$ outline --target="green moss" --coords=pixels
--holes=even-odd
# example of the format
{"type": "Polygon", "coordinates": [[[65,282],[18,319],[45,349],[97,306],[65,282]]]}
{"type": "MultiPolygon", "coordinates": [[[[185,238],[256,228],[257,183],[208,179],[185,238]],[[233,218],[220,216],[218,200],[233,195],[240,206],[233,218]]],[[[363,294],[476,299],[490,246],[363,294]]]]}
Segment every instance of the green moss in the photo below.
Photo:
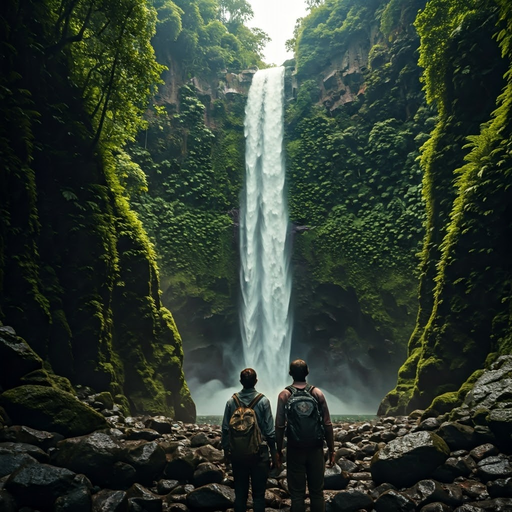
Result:
{"type": "Polygon", "coordinates": [[[0,397],[0,403],[14,423],[26,425],[40,430],[55,431],[69,437],[83,435],[102,428],[107,428],[108,424],[103,416],[90,407],[82,403],[71,394],[52,387],[36,385],[24,385],[4,392],[0,397]]]}
{"type": "Polygon", "coordinates": [[[118,394],[114,396],[114,400],[115,404],[119,405],[121,409],[122,414],[126,417],[131,416],[130,405],[128,400],[126,396],[122,394],[118,394]]]}

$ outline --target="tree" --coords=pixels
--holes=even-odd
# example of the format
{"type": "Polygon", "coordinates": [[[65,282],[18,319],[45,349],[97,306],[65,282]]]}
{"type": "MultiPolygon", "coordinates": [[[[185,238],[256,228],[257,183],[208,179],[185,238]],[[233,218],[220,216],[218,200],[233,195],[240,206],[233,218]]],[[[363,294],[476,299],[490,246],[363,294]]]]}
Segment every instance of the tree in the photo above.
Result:
{"type": "Polygon", "coordinates": [[[237,25],[245,23],[254,17],[254,13],[250,5],[247,0],[219,0],[219,4],[220,8],[219,13],[219,17],[222,22],[227,25],[237,25]]]}

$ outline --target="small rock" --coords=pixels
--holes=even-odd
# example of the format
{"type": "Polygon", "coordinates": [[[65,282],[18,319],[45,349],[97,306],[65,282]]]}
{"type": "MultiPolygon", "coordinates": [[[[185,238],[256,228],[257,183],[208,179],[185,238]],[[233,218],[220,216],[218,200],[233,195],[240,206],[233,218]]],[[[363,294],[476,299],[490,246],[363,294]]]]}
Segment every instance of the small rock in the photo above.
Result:
{"type": "Polygon", "coordinates": [[[411,498],[395,490],[391,489],[386,491],[378,497],[374,505],[375,512],[412,512],[416,510],[416,504],[411,498]]]}
{"type": "Polygon", "coordinates": [[[124,512],[126,509],[128,504],[127,499],[126,492],[121,490],[113,490],[103,489],[92,496],[92,512],[124,512]]]}
{"type": "Polygon", "coordinates": [[[349,489],[341,491],[335,495],[332,501],[332,508],[333,512],[356,512],[362,509],[368,510],[372,510],[373,506],[373,500],[367,493],[354,489],[349,489]]]}
{"type": "Polygon", "coordinates": [[[339,465],[335,464],[330,468],[326,468],[324,476],[324,488],[327,490],[341,490],[346,488],[351,478],[341,469],[339,465]]]}
{"type": "Polygon", "coordinates": [[[222,483],[224,476],[224,472],[215,465],[209,462],[205,462],[198,465],[196,470],[193,475],[193,481],[195,486],[198,487],[211,483],[222,483]]]}
{"type": "Polygon", "coordinates": [[[188,495],[187,500],[187,505],[192,509],[197,509],[202,510],[206,509],[213,510],[224,510],[233,507],[235,498],[234,491],[229,487],[219,484],[208,484],[195,490],[188,495]]]}

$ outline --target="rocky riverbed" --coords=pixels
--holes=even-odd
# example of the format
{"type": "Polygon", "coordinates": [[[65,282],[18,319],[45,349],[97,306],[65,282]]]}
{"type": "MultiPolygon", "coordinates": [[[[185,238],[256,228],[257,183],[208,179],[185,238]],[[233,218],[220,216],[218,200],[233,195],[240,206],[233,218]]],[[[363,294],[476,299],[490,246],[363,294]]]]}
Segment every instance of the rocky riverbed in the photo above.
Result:
{"type": "MultiPolygon", "coordinates": [[[[0,512],[47,512],[210,512],[231,510],[234,502],[232,471],[224,462],[220,442],[220,426],[185,424],[166,417],[134,417],[122,414],[123,407],[115,404],[109,393],[93,394],[92,390],[80,389],[76,398],[106,420],[103,427],[85,435],[66,434],[56,417],[60,433],[38,426],[38,421],[48,425],[48,416],[31,417],[31,426],[16,424],[4,416],[0,425],[0,512]]],[[[326,470],[325,491],[327,512],[399,512],[403,511],[442,512],[512,511],[512,449],[511,393],[512,357],[503,357],[482,375],[462,406],[440,417],[419,410],[406,417],[383,417],[366,423],[343,423],[335,425],[336,466],[326,470]]],[[[289,509],[285,464],[281,471],[272,473],[267,484],[266,502],[268,509],[289,509]]]]}

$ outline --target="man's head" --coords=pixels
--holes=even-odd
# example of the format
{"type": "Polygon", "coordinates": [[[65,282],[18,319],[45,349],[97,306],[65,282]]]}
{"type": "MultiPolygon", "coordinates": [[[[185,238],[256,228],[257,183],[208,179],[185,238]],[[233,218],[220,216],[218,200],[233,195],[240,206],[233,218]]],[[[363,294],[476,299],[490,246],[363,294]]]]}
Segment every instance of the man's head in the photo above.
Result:
{"type": "Polygon", "coordinates": [[[240,382],[243,386],[245,388],[253,388],[257,382],[257,375],[254,369],[250,368],[245,368],[247,369],[242,370],[240,374],[240,382]]]}
{"type": "Polygon", "coordinates": [[[298,359],[293,361],[290,365],[289,375],[296,381],[305,381],[308,374],[309,374],[309,370],[307,365],[305,361],[300,359],[298,359]]]}

